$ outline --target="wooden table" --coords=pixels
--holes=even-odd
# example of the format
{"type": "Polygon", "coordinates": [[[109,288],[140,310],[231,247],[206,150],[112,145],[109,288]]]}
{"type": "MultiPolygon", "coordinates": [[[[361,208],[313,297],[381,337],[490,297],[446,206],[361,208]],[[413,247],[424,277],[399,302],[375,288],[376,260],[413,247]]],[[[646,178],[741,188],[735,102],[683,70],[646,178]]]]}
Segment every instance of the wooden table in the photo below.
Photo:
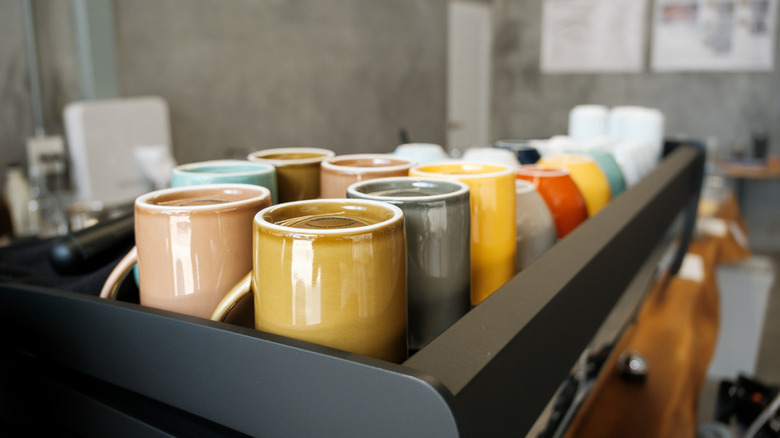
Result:
{"type": "Polygon", "coordinates": [[[780,178],[780,156],[770,156],[765,163],[754,162],[730,161],[725,161],[720,164],[720,167],[726,176],[733,178],[744,179],[773,179],[780,178]]]}
{"type": "Polygon", "coordinates": [[[736,191],[740,208],[744,214],[745,204],[745,186],[747,180],[765,180],[780,179],[780,156],[769,156],[765,162],[749,161],[722,161],[719,166],[725,176],[734,179],[736,184],[735,191],[736,191]]]}

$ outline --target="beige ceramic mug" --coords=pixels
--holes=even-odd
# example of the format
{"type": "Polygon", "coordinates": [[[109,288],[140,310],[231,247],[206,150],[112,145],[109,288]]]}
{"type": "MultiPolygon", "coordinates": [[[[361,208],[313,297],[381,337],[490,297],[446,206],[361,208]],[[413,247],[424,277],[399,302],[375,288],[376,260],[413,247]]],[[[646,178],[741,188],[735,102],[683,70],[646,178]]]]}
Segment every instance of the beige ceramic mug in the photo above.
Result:
{"type": "Polygon", "coordinates": [[[254,218],[253,251],[254,268],[221,302],[211,319],[220,321],[229,313],[234,303],[250,293],[254,295],[255,326],[257,330],[315,343],[367,356],[399,363],[407,357],[407,283],[406,242],[403,213],[398,207],[377,201],[350,199],[328,199],[285,203],[264,209],[254,218]]]}
{"type": "Polygon", "coordinates": [[[272,164],[276,169],[276,174],[279,203],[320,198],[320,165],[323,160],[336,155],[333,151],[327,149],[299,147],[297,148],[284,148],[266,149],[249,154],[247,158],[251,161],[272,164]]]}
{"type": "Polygon", "coordinates": [[[346,198],[347,190],[350,185],[356,182],[378,178],[408,176],[409,169],[417,164],[413,159],[392,154],[354,154],[336,156],[323,160],[321,168],[321,198],[346,198]]]}
{"type": "Polygon", "coordinates": [[[271,193],[267,188],[248,184],[212,184],[159,190],[139,196],[135,202],[135,234],[136,246],[122,259],[109,276],[100,294],[102,298],[114,298],[119,284],[137,262],[139,267],[139,297],[141,305],[207,318],[211,316],[216,306],[235,283],[252,268],[252,221],[257,212],[271,205],[271,193]]]}

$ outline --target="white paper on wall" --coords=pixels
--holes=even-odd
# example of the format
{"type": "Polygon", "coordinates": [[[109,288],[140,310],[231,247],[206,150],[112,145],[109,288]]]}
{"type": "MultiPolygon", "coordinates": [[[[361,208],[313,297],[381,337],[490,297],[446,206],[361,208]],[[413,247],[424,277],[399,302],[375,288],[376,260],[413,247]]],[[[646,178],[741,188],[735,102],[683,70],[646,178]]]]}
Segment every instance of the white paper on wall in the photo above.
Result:
{"type": "Polygon", "coordinates": [[[777,0],[656,0],[652,20],[653,40],[651,54],[651,66],[654,71],[700,71],[773,70],[774,37],[776,26],[777,0]]]}
{"type": "Polygon", "coordinates": [[[647,10],[647,0],[544,0],[542,14],[541,59],[541,71],[545,73],[621,72],[640,72],[643,68],[647,10]]]}

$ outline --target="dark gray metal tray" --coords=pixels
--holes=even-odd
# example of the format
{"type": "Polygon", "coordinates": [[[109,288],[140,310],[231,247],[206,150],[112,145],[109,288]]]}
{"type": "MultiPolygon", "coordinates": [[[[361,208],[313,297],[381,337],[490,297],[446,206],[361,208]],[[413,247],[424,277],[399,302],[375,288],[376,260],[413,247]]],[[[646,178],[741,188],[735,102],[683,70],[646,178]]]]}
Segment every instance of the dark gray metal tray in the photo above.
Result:
{"type": "Polygon", "coordinates": [[[79,436],[303,436],[382,437],[525,436],[635,275],[678,217],[685,216],[679,255],[670,269],[676,270],[693,229],[704,160],[703,148],[694,142],[683,142],[671,151],[652,173],[613,201],[469,313],[402,364],[394,364],[244,328],[126,303],[20,284],[0,284],[0,418],[10,430],[33,431],[49,428],[79,436]]]}

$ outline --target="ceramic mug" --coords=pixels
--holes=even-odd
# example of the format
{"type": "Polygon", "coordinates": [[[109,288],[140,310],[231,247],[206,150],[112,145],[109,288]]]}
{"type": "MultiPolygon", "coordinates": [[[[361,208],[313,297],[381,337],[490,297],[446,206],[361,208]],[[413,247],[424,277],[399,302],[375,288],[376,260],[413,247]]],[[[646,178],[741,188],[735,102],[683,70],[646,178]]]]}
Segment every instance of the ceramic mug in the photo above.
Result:
{"type": "Polygon", "coordinates": [[[365,200],[323,199],[283,203],[262,210],[254,217],[252,239],[252,266],[249,273],[236,285],[219,305],[212,316],[212,320],[222,320],[236,302],[250,294],[254,295],[254,325],[257,330],[315,343],[367,356],[399,363],[407,357],[407,291],[406,244],[403,213],[398,207],[385,203],[365,200]]]}
{"type": "Polygon", "coordinates": [[[463,182],[429,178],[396,177],[375,179],[352,184],[347,191],[347,198],[376,200],[395,205],[403,211],[407,238],[407,255],[409,322],[409,346],[411,350],[418,350],[464,315],[470,308],[470,216],[469,187],[463,182]]]}
{"type": "Polygon", "coordinates": [[[611,152],[596,150],[591,150],[593,151],[582,152],[583,155],[593,158],[606,177],[610,187],[611,199],[613,199],[626,190],[626,184],[621,169],[611,152]]]}
{"type": "Polygon", "coordinates": [[[473,147],[466,149],[462,156],[463,161],[491,163],[508,166],[512,169],[515,169],[521,165],[513,152],[506,149],[490,147],[473,147]]]}
{"type": "Polygon", "coordinates": [[[626,142],[613,144],[609,151],[613,156],[621,171],[627,188],[632,187],[640,181],[644,175],[644,167],[641,162],[641,159],[636,152],[638,147],[638,143],[626,142]]]}
{"type": "Polygon", "coordinates": [[[396,155],[411,159],[419,165],[442,161],[450,159],[450,157],[441,145],[430,143],[408,143],[399,145],[396,147],[393,153],[396,155]]]}
{"type": "Polygon", "coordinates": [[[554,220],[547,205],[533,184],[527,181],[519,179],[515,181],[516,187],[516,240],[517,244],[515,269],[519,272],[526,267],[552,247],[557,242],[557,233],[554,220]]]}
{"type": "Polygon", "coordinates": [[[322,198],[345,198],[348,187],[355,182],[385,177],[400,176],[407,176],[409,169],[417,163],[411,159],[391,154],[353,154],[330,157],[322,162],[321,176],[322,198]]]}
{"type": "Polygon", "coordinates": [[[139,296],[141,305],[207,318],[211,316],[215,308],[232,286],[252,268],[251,255],[252,221],[257,212],[271,205],[271,194],[267,188],[249,184],[213,184],[164,189],[140,195],[134,202],[136,246],[119,263],[110,274],[99,295],[104,298],[114,298],[120,283],[137,262],[139,269],[139,296]]]}
{"type": "Polygon", "coordinates": [[[315,199],[320,197],[320,165],[323,160],[336,154],[331,150],[319,148],[305,148],[285,148],[267,149],[251,153],[247,157],[249,161],[266,163],[274,166],[276,170],[278,195],[278,203],[309,199],[315,199]]]}
{"type": "Polygon", "coordinates": [[[466,183],[469,187],[471,195],[471,304],[476,306],[515,275],[516,235],[515,210],[516,197],[515,192],[515,174],[510,167],[496,164],[460,162],[438,163],[414,167],[409,172],[409,176],[456,180],[466,183]]]}
{"type": "MultiPolygon", "coordinates": [[[[272,204],[277,202],[276,174],[274,166],[268,164],[251,162],[243,160],[213,160],[179,165],[173,168],[171,174],[171,187],[180,187],[196,185],[227,183],[254,184],[268,188],[271,194],[272,204]]],[[[133,271],[136,283],[139,284],[139,274],[136,266],[133,271]]]]}
{"type": "Polygon", "coordinates": [[[568,120],[568,136],[573,140],[579,142],[589,141],[594,138],[606,136],[607,130],[607,122],[609,110],[606,106],[600,105],[586,104],[588,105],[577,105],[570,110],[568,120]]]}
{"type": "Polygon", "coordinates": [[[268,188],[271,193],[273,204],[278,202],[276,175],[275,167],[271,164],[238,160],[212,160],[179,165],[172,170],[171,179],[171,187],[178,187],[207,184],[232,183],[250,184],[262,186],[268,188]]]}
{"type": "MultiPolygon", "coordinates": [[[[226,159],[222,160],[212,160],[178,165],[171,170],[171,187],[180,187],[196,185],[228,183],[250,184],[262,186],[269,189],[273,204],[278,203],[278,194],[275,167],[270,164],[243,160],[226,159]]],[[[139,285],[139,274],[137,264],[132,271],[137,285],[139,285]]]]}
{"type": "Polygon", "coordinates": [[[534,145],[536,141],[530,140],[514,139],[498,140],[493,145],[493,147],[508,150],[515,154],[517,160],[521,165],[528,164],[535,164],[541,157],[539,150],[534,145]]]}
{"type": "Polygon", "coordinates": [[[585,200],[570,174],[568,169],[537,165],[523,165],[516,172],[517,179],[528,181],[534,184],[537,190],[547,205],[553,217],[559,239],[563,238],[575,229],[589,217],[585,200]]]}
{"type": "Polygon", "coordinates": [[[588,211],[588,217],[593,216],[609,203],[611,199],[611,191],[608,180],[593,158],[585,156],[570,154],[557,154],[559,155],[546,156],[539,160],[539,164],[557,167],[563,167],[569,170],[571,177],[577,185],[585,200],[588,211]]]}

